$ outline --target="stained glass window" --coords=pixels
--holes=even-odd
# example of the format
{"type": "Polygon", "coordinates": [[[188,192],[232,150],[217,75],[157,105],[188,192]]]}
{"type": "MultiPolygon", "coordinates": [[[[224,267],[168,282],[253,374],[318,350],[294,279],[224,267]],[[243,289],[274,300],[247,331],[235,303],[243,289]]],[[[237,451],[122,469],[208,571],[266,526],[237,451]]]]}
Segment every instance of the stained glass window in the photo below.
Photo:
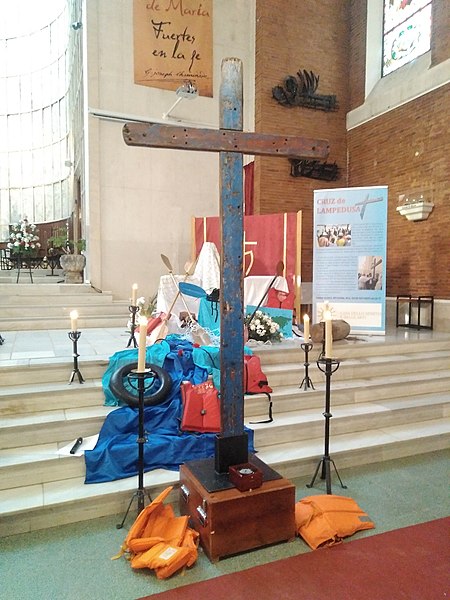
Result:
{"type": "Polygon", "coordinates": [[[382,76],[385,76],[430,50],[431,24],[431,8],[432,0],[384,0],[383,47],[383,59],[382,76]]]}

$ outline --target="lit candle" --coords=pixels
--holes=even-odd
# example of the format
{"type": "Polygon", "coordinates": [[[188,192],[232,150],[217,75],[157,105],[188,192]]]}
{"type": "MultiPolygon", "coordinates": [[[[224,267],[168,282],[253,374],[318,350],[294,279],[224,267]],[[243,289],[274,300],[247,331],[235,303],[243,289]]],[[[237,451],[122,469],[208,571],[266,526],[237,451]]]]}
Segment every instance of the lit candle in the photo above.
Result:
{"type": "Polygon", "coordinates": [[[134,283],[132,286],[132,291],[131,304],[132,306],[136,306],[137,297],[137,293],[138,287],[137,283],[134,283]]]}
{"type": "Polygon", "coordinates": [[[147,317],[139,317],[139,333],[138,356],[138,365],[137,372],[141,372],[141,373],[145,371],[146,355],[146,346],[147,324],[147,317]]]}
{"type": "Polygon", "coordinates": [[[324,315],[325,329],[325,358],[332,358],[332,316],[330,311],[326,311],[324,315]]]}
{"type": "Polygon", "coordinates": [[[304,326],[304,340],[307,341],[309,340],[310,334],[310,319],[308,315],[309,314],[305,314],[303,318],[304,326]]]}
{"type": "Polygon", "coordinates": [[[75,310],[74,310],[70,312],[71,326],[71,331],[75,332],[76,330],[77,332],[77,326],[78,312],[75,310]]]}

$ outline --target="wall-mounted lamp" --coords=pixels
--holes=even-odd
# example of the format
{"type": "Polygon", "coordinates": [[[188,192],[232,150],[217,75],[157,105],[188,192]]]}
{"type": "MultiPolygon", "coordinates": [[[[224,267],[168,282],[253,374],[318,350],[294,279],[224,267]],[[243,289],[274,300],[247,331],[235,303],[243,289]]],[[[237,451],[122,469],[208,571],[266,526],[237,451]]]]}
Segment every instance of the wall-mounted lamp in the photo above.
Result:
{"type": "Polygon", "coordinates": [[[72,29],[76,31],[80,29],[82,26],[82,22],[78,21],[77,22],[73,22],[71,25],[72,29]]]}
{"type": "Polygon", "coordinates": [[[162,118],[167,119],[170,115],[174,108],[185,98],[190,99],[195,99],[198,95],[198,90],[195,84],[190,81],[187,81],[181,86],[176,90],[176,94],[178,97],[174,103],[166,113],[163,113],[162,118]]]}
{"type": "Polygon", "coordinates": [[[407,197],[404,195],[399,195],[399,205],[396,209],[401,215],[412,221],[426,220],[434,207],[434,203],[425,200],[423,194],[421,194],[417,197],[407,197]]]}

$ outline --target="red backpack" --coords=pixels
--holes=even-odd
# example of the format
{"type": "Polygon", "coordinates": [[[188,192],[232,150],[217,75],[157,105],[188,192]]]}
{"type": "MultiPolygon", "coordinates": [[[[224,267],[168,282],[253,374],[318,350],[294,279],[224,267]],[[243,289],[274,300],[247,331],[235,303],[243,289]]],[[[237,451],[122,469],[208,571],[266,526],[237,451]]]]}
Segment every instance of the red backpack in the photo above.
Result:
{"type": "MultiPolygon", "coordinates": [[[[274,390],[268,385],[268,381],[266,376],[262,371],[260,358],[255,355],[244,354],[243,379],[244,394],[265,394],[268,398],[269,402],[268,413],[268,419],[263,421],[254,422],[250,422],[251,424],[268,423],[273,421],[271,392],[274,390]]],[[[211,360],[211,366],[215,367],[215,359],[205,347],[204,350],[211,360]]]]}
{"type": "Polygon", "coordinates": [[[252,424],[265,423],[269,423],[273,421],[271,394],[273,390],[268,384],[267,376],[263,373],[259,356],[244,354],[244,394],[265,394],[268,398],[269,402],[268,413],[268,419],[263,421],[255,422],[249,422],[252,424]]]}
{"type": "Polygon", "coordinates": [[[220,402],[218,392],[214,386],[212,381],[208,379],[208,381],[195,385],[188,381],[182,382],[180,387],[183,407],[181,425],[181,430],[185,431],[221,433],[221,417],[220,402]]]}

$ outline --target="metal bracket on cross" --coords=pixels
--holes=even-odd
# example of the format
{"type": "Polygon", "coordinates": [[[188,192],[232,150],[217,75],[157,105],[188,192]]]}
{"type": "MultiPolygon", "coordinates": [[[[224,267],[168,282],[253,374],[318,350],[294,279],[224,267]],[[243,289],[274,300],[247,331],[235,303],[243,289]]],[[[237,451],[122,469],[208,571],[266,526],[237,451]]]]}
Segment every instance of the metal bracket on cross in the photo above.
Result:
{"type": "Polygon", "coordinates": [[[123,129],[123,137],[126,145],[214,152],[220,152],[220,213],[222,228],[220,301],[221,315],[220,360],[221,371],[222,433],[217,438],[215,458],[215,470],[219,473],[227,473],[230,466],[248,462],[248,442],[244,427],[244,388],[243,384],[244,340],[243,271],[243,154],[301,158],[311,158],[326,159],[329,151],[328,141],[324,140],[290,136],[243,132],[243,89],[242,62],[235,57],[222,60],[220,95],[220,129],[216,130],[147,123],[126,123],[123,129]]]}

